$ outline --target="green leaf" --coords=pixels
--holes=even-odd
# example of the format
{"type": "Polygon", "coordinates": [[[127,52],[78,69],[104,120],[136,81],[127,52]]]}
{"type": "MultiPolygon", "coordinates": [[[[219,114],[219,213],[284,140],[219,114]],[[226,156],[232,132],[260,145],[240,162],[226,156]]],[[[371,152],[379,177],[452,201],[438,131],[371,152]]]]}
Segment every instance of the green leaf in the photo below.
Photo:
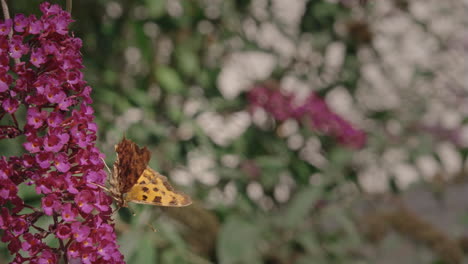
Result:
{"type": "Polygon", "coordinates": [[[309,212],[314,205],[318,200],[322,193],[321,189],[316,187],[307,187],[300,190],[293,198],[285,215],[282,215],[282,222],[284,226],[289,227],[293,227],[301,223],[307,216],[309,212]]]}
{"type": "Polygon", "coordinates": [[[325,259],[321,258],[317,258],[316,256],[304,256],[300,257],[293,263],[298,264],[317,264],[328,263],[325,259]]]}
{"type": "Polygon", "coordinates": [[[153,18],[158,18],[165,14],[166,10],[166,0],[145,0],[145,6],[147,9],[149,16],[153,18]]]}
{"type": "Polygon", "coordinates": [[[200,68],[198,58],[195,53],[190,50],[186,48],[181,48],[177,50],[176,54],[176,58],[178,66],[183,73],[188,76],[193,76],[198,72],[200,68]]]}
{"type": "Polygon", "coordinates": [[[354,223],[351,219],[351,216],[342,208],[338,206],[334,205],[335,206],[328,206],[324,211],[322,216],[326,219],[333,219],[340,228],[345,232],[346,236],[340,240],[340,245],[343,244],[356,245],[360,243],[361,239],[358,231],[354,223]]]}
{"type": "MultiPolygon", "coordinates": [[[[183,264],[187,263],[183,257],[178,250],[170,249],[166,250],[162,253],[161,263],[174,264],[183,264]]],[[[137,263],[157,263],[155,262],[134,262],[137,263]]]]}
{"type": "Polygon", "coordinates": [[[141,107],[139,108],[146,106],[150,106],[152,102],[151,103],[152,98],[148,96],[148,92],[146,90],[138,89],[132,89],[132,90],[128,92],[128,96],[136,106],[141,107]]]}
{"type": "Polygon", "coordinates": [[[295,239],[306,251],[307,252],[312,255],[316,258],[325,258],[326,253],[324,252],[321,244],[316,237],[312,234],[308,232],[300,232],[295,239]]]}
{"type": "Polygon", "coordinates": [[[126,232],[118,237],[118,244],[120,245],[120,249],[121,253],[125,256],[127,260],[135,253],[139,245],[138,240],[136,237],[140,237],[142,235],[140,231],[138,230],[133,229],[133,230],[126,232]]]}
{"type": "Polygon", "coordinates": [[[155,224],[158,228],[157,230],[159,231],[161,236],[163,237],[175,247],[179,252],[179,254],[186,249],[186,244],[184,240],[178,232],[176,228],[172,225],[169,223],[164,222],[160,221],[154,221],[153,224],[155,224]]]}
{"type": "Polygon", "coordinates": [[[18,193],[21,198],[25,201],[29,201],[30,202],[33,200],[39,201],[41,196],[36,193],[35,188],[35,187],[31,185],[22,184],[18,186],[18,193]]]}
{"type": "Polygon", "coordinates": [[[259,235],[258,227],[244,219],[235,216],[228,219],[226,223],[223,227],[220,233],[217,247],[218,253],[219,263],[224,264],[228,264],[249,263],[253,264],[261,262],[259,253],[256,247],[258,245],[259,235]]]}
{"type": "Polygon", "coordinates": [[[156,263],[157,252],[155,247],[153,241],[150,236],[152,235],[156,235],[155,233],[149,232],[147,234],[142,237],[137,239],[140,241],[138,248],[134,258],[132,258],[132,263],[156,263]]]}
{"type": "Polygon", "coordinates": [[[167,112],[167,117],[171,119],[170,120],[176,123],[180,123],[184,115],[181,107],[179,106],[181,105],[174,104],[170,104],[166,110],[167,112]]]}
{"type": "Polygon", "coordinates": [[[165,66],[161,65],[156,68],[155,72],[155,76],[161,87],[163,89],[167,92],[172,93],[179,93],[184,90],[184,84],[181,79],[178,73],[172,68],[165,66]]]}
{"type": "Polygon", "coordinates": [[[285,168],[288,162],[288,159],[284,157],[280,156],[260,156],[255,159],[255,160],[258,165],[263,169],[271,169],[276,170],[285,168]]]}

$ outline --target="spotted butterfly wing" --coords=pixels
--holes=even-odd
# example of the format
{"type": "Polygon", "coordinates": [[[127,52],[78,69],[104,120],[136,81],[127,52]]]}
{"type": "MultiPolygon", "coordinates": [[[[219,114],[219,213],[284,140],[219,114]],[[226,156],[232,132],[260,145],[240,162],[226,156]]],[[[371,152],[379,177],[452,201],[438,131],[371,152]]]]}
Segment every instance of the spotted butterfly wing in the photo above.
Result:
{"type": "Polygon", "coordinates": [[[190,197],[183,193],[176,191],[170,184],[167,177],[163,176],[149,167],[146,168],[135,185],[130,190],[126,195],[125,200],[131,202],[157,205],[161,206],[180,207],[190,205],[191,201],[190,197]]]}
{"type": "Polygon", "coordinates": [[[171,186],[166,178],[150,168],[148,165],[151,155],[147,147],[139,148],[135,143],[130,140],[123,138],[121,142],[116,145],[117,158],[114,164],[114,170],[110,179],[110,190],[111,194],[116,200],[119,207],[127,207],[127,202],[131,202],[149,204],[163,206],[172,206],[176,207],[185,206],[191,204],[191,200],[189,196],[177,191],[171,186]]]}

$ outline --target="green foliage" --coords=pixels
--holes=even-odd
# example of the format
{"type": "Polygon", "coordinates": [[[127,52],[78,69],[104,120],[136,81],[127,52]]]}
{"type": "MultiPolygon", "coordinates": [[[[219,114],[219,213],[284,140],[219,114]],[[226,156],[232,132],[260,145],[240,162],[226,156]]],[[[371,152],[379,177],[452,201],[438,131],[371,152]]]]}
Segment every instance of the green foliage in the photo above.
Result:
{"type": "Polygon", "coordinates": [[[237,216],[233,216],[227,219],[220,233],[217,248],[219,259],[221,264],[253,263],[262,263],[257,247],[258,247],[260,241],[259,236],[259,227],[244,219],[242,219],[237,216]]]}
{"type": "Polygon", "coordinates": [[[160,66],[156,68],[155,73],[155,77],[156,79],[164,90],[169,93],[180,93],[184,90],[184,85],[181,79],[178,74],[174,69],[168,67],[162,66],[160,66]]]}
{"type": "MultiPolygon", "coordinates": [[[[400,113],[401,109],[371,109],[354,98],[362,85],[370,85],[362,81],[362,58],[377,52],[374,47],[359,50],[364,45],[348,32],[349,23],[370,13],[362,7],[349,8],[338,1],[314,0],[305,1],[302,10],[289,16],[275,9],[274,1],[238,0],[211,1],[139,0],[81,0],[73,2],[73,29],[83,41],[83,58],[86,66],[85,78],[93,88],[94,107],[100,135],[98,141],[109,165],[115,158],[113,146],[124,134],[139,144],[147,146],[152,152],[151,166],[181,185],[181,189],[189,193],[196,203],[191,208],[177,208],[177,213],[148,206],[132,205],[136,212],[135,216],[124,209],[116,215],[116,227],[122,251],[128,263],[165,263],[277,264],[376,263],[364,254],[366,247],[356,203],[363,201],[359,170],[366,165],[362,160],[369,155],[375,158],[373,165],[385,167],[388,161],[376,161],[390,149],[406,148],[409,162],[416,163],[419,157],[434,155],[436,142],[433,136],[412,128],[411,124],[421,118],[422,106],[412,118],[400,113]],[[263,123],[251,114],[245,92],[256,84],[270,79],[279,83],[290,78],[304,82],[307,88],[325,98],[341,86],[351,98],[350,103],[363,112],[363,123],[368,125],[368,143],[364,151],[346,149],[334,139],[318,134],[306,119],[296,123],[297,127],[290,135],[282,131],[284,123],[266,117],[263,123]],[[233,86],[249,81],[233,99],[224,95],[220,78],[233,56],[248,51],[271,55],[277,62],[268,76],[255,76],[254,60],[236,69],[240,76],[227,82],[233,86]],[[325,54],[333,43],[343,44],[343,62],[339,69],[327,69],[325,54]],[[389,123],[396,120],[401,121],[401,134],[388,136],[389,123]],[[292,46],[274,46],[281,41],[260,38],[280,33],[292,46]],[[296,24],[291,27],[285,18],[296,17],[296,24]],[[261,28],[269,26],[277,31],[261,32],[261,28]],[[201,122],[208,112],[210,122],[201,122]],[[314,53],[296,53],[301,49],[314,53]],[[306,155],[309,149],[314,155],[306,155]]],[[[37,6],[21,1],[9,1],[12,13],[38,14],[37,6]]],[[[2,140],[0,144],[1,155],[16,155],[22,152],[21,142],[2,140]]],[[[40,199],[31,186],[21,186],[20,193],[31,205],[39,205],[40,199]]],[[[0,243],[0,264],[8,257],[6,246],[0,243]]],[[[428,79],[434,73],[421,70],[416,73],[428,79]]],[[[460,152],[465,158],[468,152],[461,148],[460,152]]],[[[379,104],[384,98],[374,98],[379,104]]]]}

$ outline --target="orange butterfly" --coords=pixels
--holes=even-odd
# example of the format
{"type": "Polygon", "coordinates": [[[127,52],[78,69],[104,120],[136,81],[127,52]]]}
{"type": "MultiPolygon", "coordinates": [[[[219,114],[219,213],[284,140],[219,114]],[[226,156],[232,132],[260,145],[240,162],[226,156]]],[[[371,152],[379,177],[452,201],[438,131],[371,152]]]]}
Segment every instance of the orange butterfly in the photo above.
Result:
{"type": "Polygon", "coordinates": [[[130,202],[154,205],[174,207],[180,207],[190,205],[192,202],[189,196],[183,193],[176,191],[170,184],[167,178],[152,169],[148,165],[151,155],[147,147],[140,148],[133,142],[124,137],[120,143],[115,146],[117,154],[117,159],[114,164],[114,168],[109,180],[110,186],[108,190],[113,198],[117,201],[118,207],[128,207],[127,203],[130,202]]]}

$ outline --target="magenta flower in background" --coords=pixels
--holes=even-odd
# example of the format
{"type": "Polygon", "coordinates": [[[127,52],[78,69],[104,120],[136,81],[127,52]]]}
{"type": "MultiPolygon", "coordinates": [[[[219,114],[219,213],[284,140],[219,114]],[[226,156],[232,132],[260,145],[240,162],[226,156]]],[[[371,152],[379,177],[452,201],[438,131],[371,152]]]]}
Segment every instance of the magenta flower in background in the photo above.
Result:
{"type": "Polygon", "coordinates": [[[89,104],[93,101],[90,97],[91,89],[83,79],[81,49],[82,41],[69,34],[68,26],[72,21],[69,13],[64,11],[57,5],[44,3],[39,6],[42,13],[40,18],[18,14],[13,19],[0,23],[0,118],[11,125],[0,125],[0,140],[21,136],[25,138],[24,147],[26,154],[16,157],[0,157],[0,217],[1,241],[8,244],[8,249],[14,257],[12,263],[100,263],[123,263],[123,256],[119,253],[111,217],[111,198],[92,183],[104,184],[106,175],[103,169],[102,154],[95,146],[97,127],[94,121],[93,110],[89,104]],[[32,185],[41,197],[41,204],[38,209],[28,205],[18,196],[18,189],[25,185],[32,185]],[[42,218],[50,218],[53,224],[41,226],[38,220],[42,218]],[[19,109],[24,109],[25,116],[21,118],[17,116],[19,109]],[[59,242],[52,245],[47,244],[51,237],[59,242]],[[7,35],[12,29],[14,34],[11,38],[7,35]]]}
{"type": "Polygon", "coordinates": [[[288,119],[305,120],[309,121],[311,128],[319,132],[333,137],[339,141],[343,145],[354,148],[359,149],[365,145],[367,137],[364,131],[354,128],[352,124],[345,120],[330,109],[324,100],[314,93],[312,91],[305,101],[297,107],[294,103],[294,96],[284,93],[277,87],[269,87],[274,86],[267,83],[262,85],[257,85],[250,90],[247,96],[249,102],[253,108],[262,108],[276,120],[280,121],[284,121],[288,119]]]}

